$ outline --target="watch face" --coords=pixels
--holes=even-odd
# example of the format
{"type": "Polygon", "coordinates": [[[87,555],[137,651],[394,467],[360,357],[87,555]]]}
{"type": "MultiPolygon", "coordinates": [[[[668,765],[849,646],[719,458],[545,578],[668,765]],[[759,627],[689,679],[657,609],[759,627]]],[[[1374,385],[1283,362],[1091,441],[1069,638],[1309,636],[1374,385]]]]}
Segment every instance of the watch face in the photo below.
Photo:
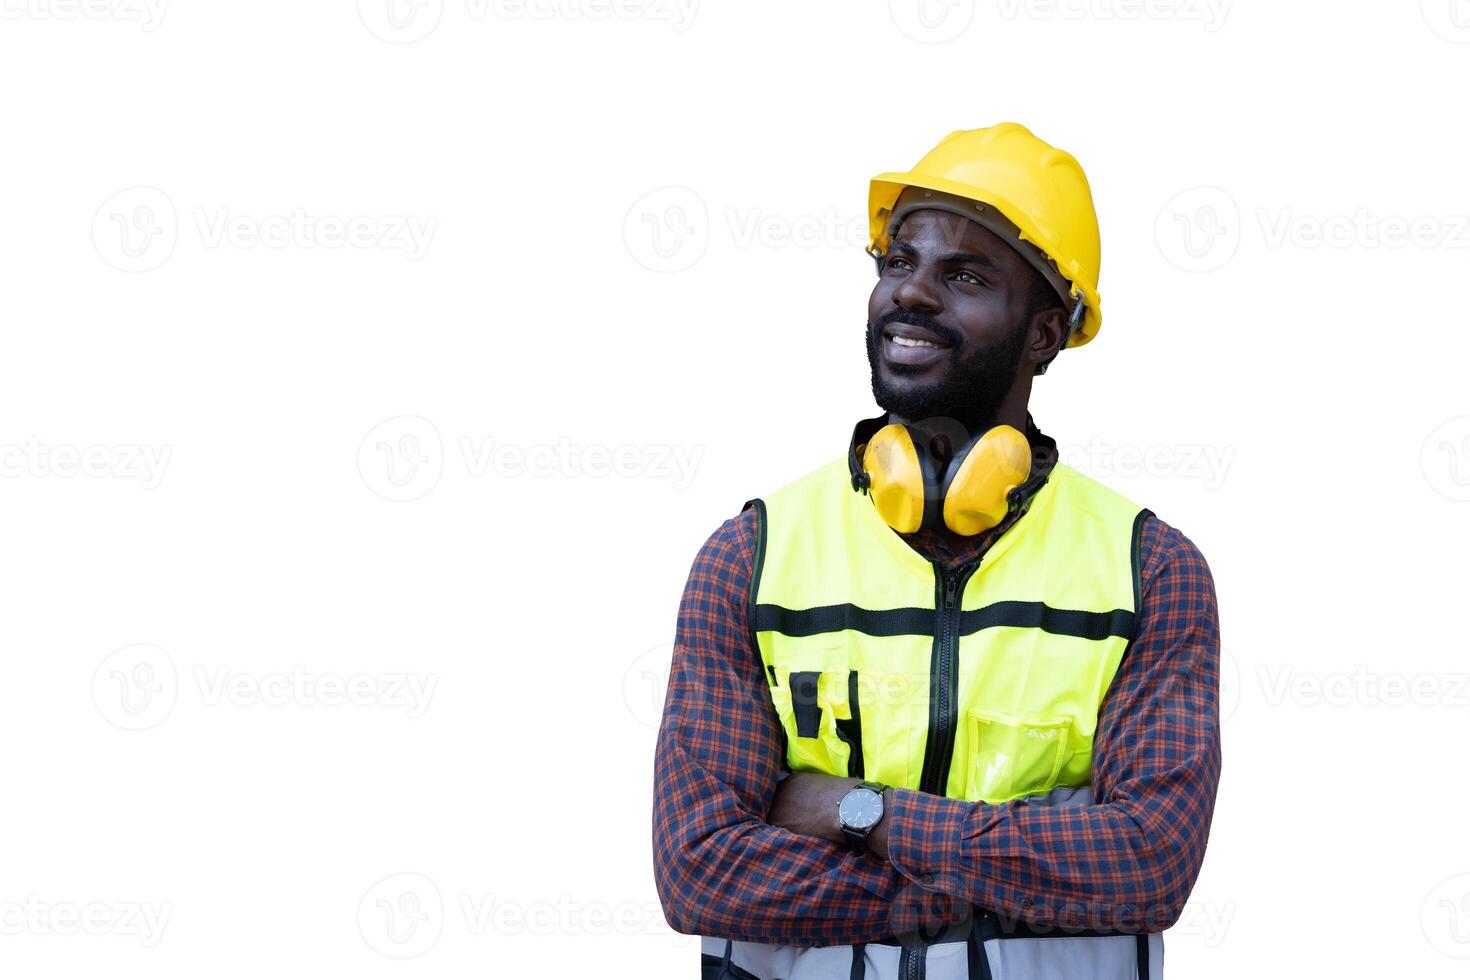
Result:
{"type": "Polygon", "coordinates": [[[841,800],[839,807],[839,818],[844,826],[857,830],[864,830],[873,827],[883,815],[882,795],[871,790],[859,787],[852,790],[841,800]]]}

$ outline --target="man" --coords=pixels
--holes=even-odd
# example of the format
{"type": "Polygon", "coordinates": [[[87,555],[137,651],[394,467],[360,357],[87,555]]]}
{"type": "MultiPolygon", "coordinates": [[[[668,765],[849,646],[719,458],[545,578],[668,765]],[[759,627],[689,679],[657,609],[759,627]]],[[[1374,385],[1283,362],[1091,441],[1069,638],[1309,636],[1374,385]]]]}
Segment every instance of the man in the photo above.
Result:
{"type": "Polygon", "coordinates": [[[675,931],[703,935],[704,977],[748,978],[1161,978],[1164,930],[1178,920],[1203,860],[1219,775],[1217,614],[1210,571],[1192,542],[1150,513],[1062,463],[1027,411],[1033,381],[1063,349],[1088,343],[1100,329],[1098,231],[1089,186],[1077,161],[1014,123],[951,134],[909,173],[877,177],[870,188],[871,247],[879,272],[868,306],[867,343],[874,395],[886,415],[859,423],[847,453],[724,522],[698,553],[684,594],[655,765],[654,863],[663,910],[675,931]]]}

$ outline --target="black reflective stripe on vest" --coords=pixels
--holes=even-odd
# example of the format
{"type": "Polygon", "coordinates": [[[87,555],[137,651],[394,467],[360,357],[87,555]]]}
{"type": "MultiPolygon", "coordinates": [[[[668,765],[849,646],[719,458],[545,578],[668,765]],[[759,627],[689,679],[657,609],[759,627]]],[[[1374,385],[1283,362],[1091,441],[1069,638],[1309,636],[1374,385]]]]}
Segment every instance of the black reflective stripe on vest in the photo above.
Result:
{"type": "Polygon", "coordinates": [[[804,738],[817,738],[819,734],[821,713],[817,695],[820,671],[799,671],[788,674],[788,684],[798,736],[804,738]]]}
{"type": "MultiPolygon", "coordinates": [[[[849,630],[877,637],[905,635],[930,636],[935,635],[935,609],[908,607],[884,610],[870,610],[849,603],[795,610],[769,603],[755,605],[754,627],[757,632],[773,631],[793,638],[849,630]]],[[[1008,600],[961,612],[959,634],[968,635],[993,627],[1037,628],[1049,633],[1098,640],[1114,637],[1130,639],[1134,632],[1136,615],[1128,610],[1120,609],[1104,612],[1058,609],[1041,602],[1008,600]]]]}
{"type": "Polygon", "coordinates": [[[961,612],[960,635],[969,635],[984,629],[998,626],[1039,628],[1045,632],[1094,640],[1101,640],[1114,636],[1126,639],[1132,636],[1135,617],[1129,610],[1117,609],[1110,612],[1094,612],[1058,609],[1039,602],[1002,601],[974,610],[961,612]]]}
{"type": "Polygon", "coordinates": [[[848,675],[848,701],[850,717],[846,719],[835,719],[835,725],[838,736],[849,746],[849,756],[847,776],[857,778],[865,778],[862,742],[861,719],[861,710],[859,698],[858,670],[849,670],[848,675]]]}
{"type": "Polygon", "coordinates": [[[851,604],[843,604],[796,610],[768,603],[755,605],[754,627],[757,632],[772,631],[788,636],[799,637],[850,630],[878,637],[905,635],[932,635],[934,628],[934,609],[913,607],[883,610],[870,610],[851,604]]]}
{"type": "Polygon", "coordinates": [[[1150,980],[1149,967],[1149,935],[1141,934],[1136,937],[1137,963],[1137,972],[1138,980],[1150,980]]]}

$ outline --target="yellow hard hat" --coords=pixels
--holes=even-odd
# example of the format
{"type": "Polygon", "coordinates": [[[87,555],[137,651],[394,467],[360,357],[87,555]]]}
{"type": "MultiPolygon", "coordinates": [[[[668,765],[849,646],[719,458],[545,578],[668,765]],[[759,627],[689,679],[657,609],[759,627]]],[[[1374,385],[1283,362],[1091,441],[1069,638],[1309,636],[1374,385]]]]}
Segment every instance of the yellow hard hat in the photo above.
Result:
{"type": "Polygon", "coordinates": [[[1069,153],[1048,144],[1017,123],[1001,123],[992,127],[952,132],[907,173],[883,173],[871,180],[869,197],[870,255],[886,254],[896,222],[910,207],[925,206],[910,193],[903,208],[895,214],[900,195],[909,187],[981,203],[999,211],[1005,222],[988,221],[983,207],[968,215],[993,230],[1011,229],[1011,243],[1064,294],[1073,325],[1066,347],[1082,346],[1100,330],[1101,312],[1097,287],[1100,269],[1100,234],[1089,185],[1081,166],[1069,153]]]}

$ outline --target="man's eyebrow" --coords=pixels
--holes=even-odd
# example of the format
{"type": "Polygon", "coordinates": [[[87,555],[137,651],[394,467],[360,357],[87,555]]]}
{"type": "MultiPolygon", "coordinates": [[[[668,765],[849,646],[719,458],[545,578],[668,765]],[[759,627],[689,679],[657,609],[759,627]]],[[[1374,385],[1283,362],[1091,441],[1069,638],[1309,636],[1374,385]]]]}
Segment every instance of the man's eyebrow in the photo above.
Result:
{"type": "MultiPolygon", "coordinates": [[[[963,252],[949,252],[938,257],[938,261],[943,264],[954,264],[958,263],[969,264],[985,269],[996,271],[1001,271],[1000,266],[990,258],[978,254],[963,252]]],[[[918,250],[909,242],[899,239],[894,239],[890,246],[890,252],[899,253],[910,257],[917,256],[918,250]]]]}
{"type": "Polygon", "coordinates": [[[1000,271],[1000,267],[992,260],[985,256],[971,253],[953,252],[944,255],[939,258],[940,262],[946,264],[960,263],[969,264],[996,271],[1000,271]]]}

